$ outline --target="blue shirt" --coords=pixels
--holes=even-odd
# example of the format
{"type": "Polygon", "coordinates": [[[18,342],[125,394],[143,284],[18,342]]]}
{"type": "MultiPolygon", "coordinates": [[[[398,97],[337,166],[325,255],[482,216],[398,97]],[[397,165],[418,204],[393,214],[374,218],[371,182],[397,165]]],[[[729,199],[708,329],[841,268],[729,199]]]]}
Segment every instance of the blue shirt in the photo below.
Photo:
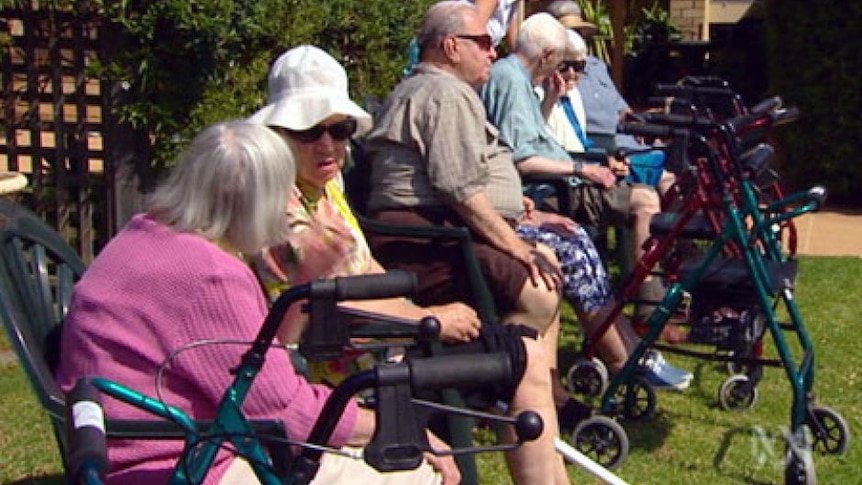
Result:
{"type": "Polygon", "coordinates": [[[592,55],[588,55],[585,70],[580,76],[577,86],[581,96],[586,115],[587,135],[596,135],[615,136],[616,147],[634,148],[640,146],[633,137],[626,135],[616,135],[621,113],[629,108],[628,104],[619,92],[610,76],[609,67],[604,62],[592,55]]]}
{"type": "Polygon", "coordinates": [[[541,109],[540,102],[533,88],[530,73],[515,54],[511,54],[505,58],[497,61],[493,64],[489,81],[480,89],[480,95],[485,105],[489,122],[498,128],[501,141],[512,149],[515,163],[534,156],[545,157],[551,159],[568,161],[572,159],[564,148],[556,141],[547,128],[541,109]]]}

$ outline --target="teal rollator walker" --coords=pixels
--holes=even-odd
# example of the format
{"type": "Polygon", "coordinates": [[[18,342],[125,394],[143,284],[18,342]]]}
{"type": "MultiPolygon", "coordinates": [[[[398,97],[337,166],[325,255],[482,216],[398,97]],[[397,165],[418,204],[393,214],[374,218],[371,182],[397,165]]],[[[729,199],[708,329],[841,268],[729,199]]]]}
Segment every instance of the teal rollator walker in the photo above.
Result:
{"type": "MultiPolygon", "coordinates": [[[[247,459],[263,485],[304,484],[313,479],[327,442],[349,400],[362,390],[373,389],[377,429],[371,441],[364,449],[364,460],[379,471],[406,470],[419,466],[425,452],[459,454],[507,450],[541,435],[543,424],[537,413],[526,411],[513,418],[456,408],[414,398],[416,392],[475,387],[510,379],[512,371],[511,357],[504,353],[494,353],[411,358],[398,363],[382,364],[349,377],[332,392],[306,443],[294,442],[284,435],[278,436],[244,416],[242,406],[248,392],[263,364],[285,312],[292,303],[307,298],[311,307],[326,308],[322,315],[312,315],[311,327],[319,326],[300,346],[305,352],[319,356],[340,356],[352,335],[341,318],[330,318],[339,312],[335,305],[340,300],[375,299],[410,294],[415,285],[415,276],[402,272],[321,280],[289,289],[278,298],[254,341],[233,373],[234,381],[224,394],[216,416],[211,422],[197,422],[182,410],[110,380],[98,377],[82,378],[69,395],[71,452],[69,457],[70,483],[100,484],[107,467],[105,434],[98,394],[107,395],[176,424],[184,431],[186,445],[169,481],[172,485],[201,484],[219,451],[226,448],[247,459]],[[444,451],[431,450],[425,432],[429,412],[468,414],[515,427],[518,443],[444,451]],[[300,445],[301,452],[293,453],[288,449],[300,445]]],[[[427,317],[419,325],[389,324],[374,321],[357,331],[363,337],[393,337],[427,343],[439,334],[439,322],[427,317]]]]}
{"type": "MultiPolygon", "coordinates": [[[[792,390],[785,476],[785,485],[812,485],[817,482],[811,450],[837,454],[843,453],[849,444],[850,432],[845,420],[832,409],[816,404],[814,396],[815,350],[794,296],[797,262],[782,246],[782,232],[793,218],[819,209],[825,201],[826,191],[821,186],[778,198],[768,196],[762,188],[770,175],[771,147],[762,144],[752,148],[743,146],[742,140],[747,134],[796,117],[796,111],[775,108],[737,117],[723,122],[709,121],[688,116],[656,115],[648,118],[648,123],[623,123],[621,130],[635,135],[665,138],[685,137],[688,141],[688,154],[712,182],[714,203],[681,208],[673,213],[662,214],[661,221],[671,238],[687,238],[706,233],[710,234],[705,251],[682,261],[668,277],[669,289],[647,321],[648,331],[622,371],[612,379],[601,400],[601,411],[607,414],[618,414],[621,409],[626,417],[636,419],[651,417],[656,405],[655,391],[637,373],[638,364],[646,351],[653,347],[712,360],[726,360],[737,373],[722,384],[719,394],[721,405],[729,410],[753,406],[764,365],[783,367],[792,390]],[[735,309],[734,326],[727,328],[711,327],[711,331],[726,330],[725,338],[746,341],[745,352],[718,356],[656,343],[665,325],[683,306],[700,307],[702,315],[728,307],[735,309]],[[768,332],[779,358],[771,360],[762,358],[762,339],[768,332]],[[779,307],[788,316],[788,322],[778,321],[779,307]],[[699,221],[706,222],[707,230],[697,229],[699,221]]],[[[656,261],[652,262],[644,271],[651,271],[656,261]]]]}

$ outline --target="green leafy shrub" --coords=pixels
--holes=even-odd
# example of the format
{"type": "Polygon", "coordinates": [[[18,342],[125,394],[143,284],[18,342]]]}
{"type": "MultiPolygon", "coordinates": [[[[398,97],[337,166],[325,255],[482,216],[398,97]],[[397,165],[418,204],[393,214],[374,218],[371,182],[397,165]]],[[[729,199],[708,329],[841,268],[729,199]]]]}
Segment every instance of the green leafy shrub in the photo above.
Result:
{"type": "Polygon", "coordinates": [[[157,170],[172,164],[175,156],[193,135],[204,126],[217,121],[247,116],[266,102],[266,74],[271,61],[288,48],[306,43],[320,46],[341,61],[348,71],[352,97],[361,101],[367,95],[384,96],[394,86],[406,61],[406,46],[430,1],[410,2],[339,0],[258,0],[251,2],[236,0],[163,0],[158,2],[93,0],[85,5],[112,28],[116,41],[109,56],[92,66],[92,75],[116,81],[119,88],[116,103],[119,120],[146,133],[151,141],[150,167],[157,170]]]}
{"type": "Polygon", "coordinates": [[[767,3],[770,73],[770,90],[783,98],[788,105],[798,106],[803,114],[797,122],[776,130],[782,150],[782,175],[796,188],[806,188],[812,184],[823,184],[828,188],[831,201],[840,204],[862,205],[862,168],[858,144],[862,133],[862,78],[859,71],[859,54],[862,49],[862,39],[854,31],[862,17],[862,4],[855,2],[785,0],[780,2],[774,0],[767,3]]]}

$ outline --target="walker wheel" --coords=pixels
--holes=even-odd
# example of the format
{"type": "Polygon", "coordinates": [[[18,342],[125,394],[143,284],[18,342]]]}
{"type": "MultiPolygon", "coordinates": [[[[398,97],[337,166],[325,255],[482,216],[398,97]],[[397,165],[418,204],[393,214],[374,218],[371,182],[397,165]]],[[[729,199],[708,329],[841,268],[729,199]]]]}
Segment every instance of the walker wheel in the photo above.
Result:
{"type": "Polygon", "coordinates": [[[742,411],[750,409],[754,406],[758,399],[758,390],[756,386],[751,384],[749,378],[745,375],[734,375],[725,380],[720,387],[718,395],[719,403],[724,410],[733,411],[742,411]]]}
{"type": "Polygon", "coordinates": [[[566,382],[567,387],[572,393],[581,394],[587,397],[597,397],[603,394],[607,389],[609,382],[609,377],[607,369],[603,362],[597,358],[590,359],[592,360],[580,359],[568,369],[566,382]]]}
{"type": "Polygon", "coordinates": [[[729,359],[726,363],[726,372],[732,376],[739,374],[749,374],[749,367],[747,364],[734,360],[735,355],[735,351],[729,350],[726,355],[726,358],[729,359]]]}
{"type": "MultiPolygon", "coordinates": [[[[786,457],[785,480],[785,485],[817,485],[817,478],[814,463],[811,452],[804,447],[788,442],[788,448],[786,457]]],[[[790,441],[795,441],[792,437],[790,441]]]]}
{"type": "Polygon", "coordinates": [[[824,454],[843,455],[849,447],[851,440],[851,431],[846,421],[839,413],[828,407],[817,405],[809,406],[806,423],[810,429],[813,435],[814,441],[812,448],[824,454]]]}
{"type": "Polygon", "coordinates": [[[579,451],[597,463],[610,470],[615,470],[626,461],[629,451],[629,439],[623,427],[613,419],[606,416],[596,415],[581,421],[572,432],[571,441],[574,447],[579,451]]]}
{"type": "Polygon", "coordinates": [[[657,397],[656,392],[652,385],[642,377],[636,375],[631,377],[629,382],[620,388],[620,392],[622,393],[623,415],[626,419],[634,421],[644,421],[652,419],[655,415],[657,404],[657,397]]]}

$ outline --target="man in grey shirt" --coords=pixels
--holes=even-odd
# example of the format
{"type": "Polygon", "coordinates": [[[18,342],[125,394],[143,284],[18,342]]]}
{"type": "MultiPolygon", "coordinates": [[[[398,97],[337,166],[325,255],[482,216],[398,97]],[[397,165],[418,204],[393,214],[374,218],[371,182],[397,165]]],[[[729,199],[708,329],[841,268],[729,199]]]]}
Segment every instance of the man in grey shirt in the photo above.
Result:
{"type": "MultiPolygon", "coordinates": [[[[422,59],[414,74],[400,83],[381,106],[364,146],[371,163],[371,192],[367,209],[381,221],[430,226],[468,226],[477,237],[476,250],[507,323],[523,323],[537,330],[552,369],[556,368],[561,276],[558,262],[549,248],[520,240],[513,227],[524,210],[518,176],[505,149],[496,144],[496,131],[486,122],[484,109],[475,90],[486,81],[491,63],[496,57],[492,42],[474,6],[464,2],[446,1],[433,5],[424,18],[417,37],[422,59]]],[[[420,280],[419,297],[461,301],[470,293],[462,275],[456,275],[459,249],[425,241],[369,234],[369,242],[383,266],[416,270],[420,280]]],[[[538,455],[509,465],[516,483],[570,483],[560,456],[538,455]],[[544,469],[548,475],[540,481],[530,480],[528,470],[544,469]]],[[[559,382],[555,381],[555,398],[570,399],[559,382]]]]}
{"type": "MultiPolygon", "coordinates": [[[[486,81],[495,52],[472,5],[442,2],[429,11],[418,38],[424,56],[414,75],[402,81],[385,101],[365,142],[365,148],[372,165],[369,211],[380,219],[428,225],[446,224],[470,227],[480,240],[477,249],[480,260],[485,266],[499,308],[511,321],[521,321],[543,332],[558,325],[560,273],[557,261],[548,247],[532,245],[518,237],[514,228],[524,209],[519,177],[511,161],[511,152],[496,143],[497,132],[485,119],[484,108],[475,91],[486,81]],[[459,16],[459,22],[445,16],[439,19],[433,13],[443,11],[459,16]]],[[[438,260],[445,255],[436,254],[413,254],[420,277],[420,292],[428,304],[465,298],[470,288],[457,286],[464,280],[449,281],[452,275],[444,273],[438,260]]],[[[381,250],[380,238],[372,236],[369,241],[379,250],[383,264],[392,251],[381,250]]],[[[398,254],[400,264],[403,254],[398,254]]]]}

